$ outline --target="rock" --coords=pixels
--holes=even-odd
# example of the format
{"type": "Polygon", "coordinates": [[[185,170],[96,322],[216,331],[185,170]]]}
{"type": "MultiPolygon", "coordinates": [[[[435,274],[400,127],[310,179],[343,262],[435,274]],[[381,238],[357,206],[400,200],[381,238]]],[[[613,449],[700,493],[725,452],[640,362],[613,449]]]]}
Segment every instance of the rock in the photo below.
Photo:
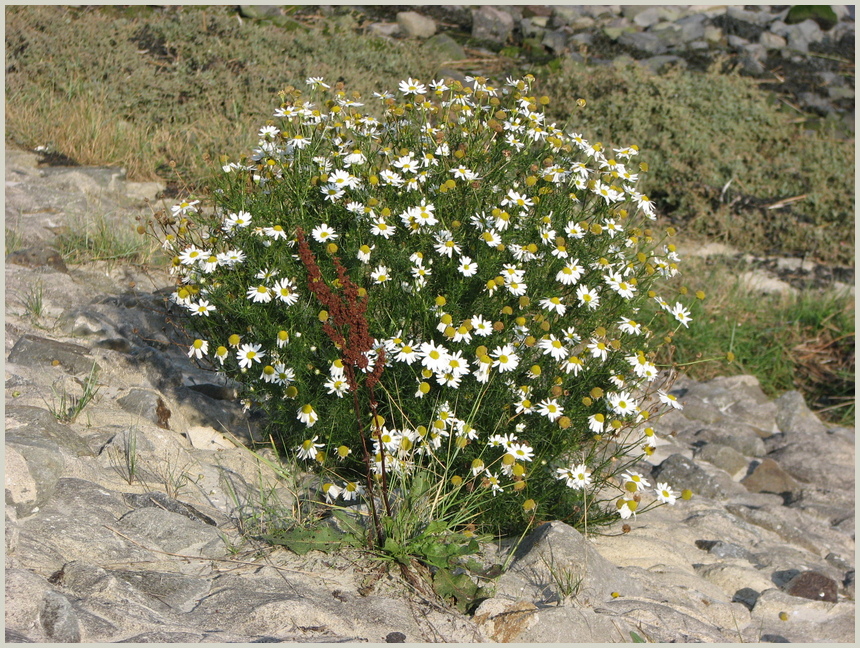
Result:
{"type": "Polygon", "coordinates": [[[564,595],[555,589],[553,573],[568,575],[573,581],[580,581],[577,597],[594,601],[603,600],[614,590],[626,587],[623,571],[603,558],[585,539],[578,531],[561,522],[550,522],[543,525],[524,538],[516,552],[510,568],[498,581],[496,596],[508,593],[520,596],[523,588],[536,589],[551,600],[559,600],[564,595]]]}
{"type": "Polygon", "coordinates": [[[650,55],[657,55],[664,54],[668,48],[657,35],[647,32],[623,32],[618,37],[619,43],[635,50],[639,50],[650,55]]]}
{"type": "Polygon", "coordinates": [[[372,34],[386,38],[391,38],[400,34],[401,30],[400,26],[396,23],[374,22],[367,26],[368,31],[372,34]]]}
{"type": "Polygon", "coordinates": [[[736,558],[750,561],[751,556],[750,552],[735,544],[725,542],[718,540],[697,540],[695,543],[697,547],[720,558],[736,558]]]}
{"type": "Polygon", "coordinates": [[[438,53],[445,61],[457,61],[466,58],[465,50],[458,42],[446,34],[438,34],[426,40],[423,46],[427,49],[438,53]]]}
{"type": "Polygon", "coordinates": [[[10,263],[30,268],[49,267],[59,272],[69,273],[61,254],[55,250],[44,246],[33,246],[11,252],[6,257],[6,263],[10,263]]]}
{"type": "Polygon", "coordinates": [[[515,22],[510,14],[490,6],[485,5],[473,11],[472,38],[483,41],[490,41],[499,44],[504,44],[513,32],[515,22]]]}
{"type": "Polygon", "coordinates": [[[424,39],[429,38],[436,33],[436,24],[434,20],[413,11],[406,11],[404,12],[398,12],[396,17],[397,23],[404,35],[408,37],[419,38],[424,39]]]}
{"type": "Polygon", "coordinates": [[[695,455],[696,458],[706,461],[725,471],[733,477],[738,474],[746,471],[749,461],[735,449],[722,444],[709,442],[702,447],[695,455]]]}
{"type": "Polygon", "coordinates": [[[833,603],[837,603],[837,583],[830,578],[824,575],[814,571],[806,571],[797,575],[788,582],[784,588],[787,593],[794,596],[815,600],[825,601],[833,603]]]}
{"type": "Polygon", "coordinates": [[[475,621],[481,628],[484,634],[496,642],[509,643],[517,640],[521,634],[539,622],[538,608],[532,603],[523,601],[513,602],[498,598],[490,598],[482,602],[475,611],[474,617],[475,621]]]}
{"type": "Polygon", "coordinates": [[[809,408],[800,392],[794,391],[788,391],[778,398],[775,403],[778,411],[776,422],[779,429],[784,435],[805,434],[820,434],[826,432],[826,428],[809,408]]]}
{"type": "Polygon", "coordinates": [[[687,68],[687,62],[682,57],[671,55],[662,55],[640,60],[639,64],[651,69],[655,74],[659,74],[672,67],[676,66],[682,69],[687,68]]]}
{"type": "MultiPolygon", "coordinates": [[[[854,430],[822,424],[797,392],[772,400],[753,377],[737,376],[700,382],[681,376],[672,391],[686,406],[656,421],[657,451],[650,459],[652,488],[657,478],[697,491],[695,497],[611,524],[606,535],[582,534],[558,521],[540,526],[509,556],[494,544],[482,545],[481,564],[509,564],[496,581],[480,579],[496,591],[471,617],[434,605],[411,593],[398,574],[350,550],[302,555],[260,543],[258,533],[291,523],[304,498],[319,496],[311,476],[289,472],[271,449],[242,447],[260,441],[259,420],[242,412],[233,384],[216,384],[211,374],[193,365],[164,325],[163,288],[170,292],[171,276],[154,268],[152,284],[134,269],[74,266],[68,274],[6,263],[8,295],[51,273],[44,292],[50,318],[59,317],[55,329],[39,328],[7,306],[6,423],[6,638],[11,642],[162,643],[380,642],[630,642],[632,631],[647,641],[854,641],[854,552],[854,430]],[[78,420],[64,425],[43,405],[55,380],[89,375],[93,361],[98,363],[100,392],[78,420]],[[818,579],[808,591],[831,598],[835,584],[836,603],[787,594],[804,579],[818,579]],[[744,473],[749,457],[758,457],[749,476],[744,473]],[[130,284],[157,286],[150,293],[130,284]]],[[[28,213],[28,236],[47,247],[77,210],[106,210],[124,227],[134,216],[135,191],[120,169],[65,168],[42,176],[34,155],[7,150],[7,214],[28,213]],[[83,195],[82,189],[100,192],[97,200],[83,195]]],[[[524,8],[502,12],[517,24],[543,29],[568,50],[586,42],[602,44],[599,29],[627,31],[638,14],[625,7],[584,7],[524,8]]],[[[645,62],[657,69],[686,60],[685,30],[704,27],[704,41],[726,9],[694,7],[648,28],[673,57],[645,62]]],[[[471,8],[426,6],[421,13],[470,31],[471,8]],[[443,10],[464,15],[466,22],[443,18],[443,10]]],[[[755,34],[793,28],[776,20],[764,26],[744,22],[755,34]]],[[[819,78],[823,87],[851,89],[835,74],[819,78]]],[[[424,48],[456,42],[441,33],[420,44],[424,48]]],[[[854,35],[842,22],[828,34],[854,35]]]]}
{"type": "Polygon", "coordinates": [[[96,372],[100,371],[100,367],[89,355],[89,350],[85,347],[79,345],[57,341],[30,334],[26,334],[20,338],[13,348],[8,357],[8,362],[24,364],[60,365],[71,374],[88,374],[95,368],[96,372]]]}
{"type": "Polygon", "coordinates": [[[781,49],[787,46],[787,42],[785,38],[769,31],[763,31],[758,42],[769,50],[781,49]]]}
{"type": "Polygon", "coordinates": [[[78,620],[70,602],[65,596],[55,592],[46,592],[39,613],[39,619],[47,639],[52,642],[59,643],[80,643],[80,630],[78,620]]]}
{"type": "Polygon", "coordinates": [[[801,489],[801,485],[782,469],[777,462],[769,458],[765,458],[741,482],[750,492],[765,492],[790,496],[796,493],[801,489]]]}
{"type": "Polygon", "coordinates": [[[679,454],[672,454],[658,466],[653,469],[651,475],[654,481],[667,482],[675,489],[690,489],[696,495],[714,499],[726,499],[733,491],[731,478],[723,472],[724,478],[711,474],[691,460],[679,454]]]}
{"type": "Polygon", "coordinates": [[[217,529],[204,523],[191,520],[186,516],[152,507],[146,507],[129,512],[118,520],[117,527],[123,532],[142,539],[147,546],[173,553],[197,557],[218,557],[223,555],[225,551],[223,540],[217,529]]]}
{"type": "Polygon", "coordinates": [[[732,448],[742,455],[753,457],[765,456],[767,449],[765,443],[753,429],[736,421],[734,424],[720,423],[702,427],[695,432],[693,436],[696,442],[718,443],[732,448]]]}
{"type": "Polygon", "coordinates": [[[545,33],[541,42],[544,47],[554,54],[557,55],[563,54],[568,48],[568,34],[559,30],[553,30],[545,33]]]}

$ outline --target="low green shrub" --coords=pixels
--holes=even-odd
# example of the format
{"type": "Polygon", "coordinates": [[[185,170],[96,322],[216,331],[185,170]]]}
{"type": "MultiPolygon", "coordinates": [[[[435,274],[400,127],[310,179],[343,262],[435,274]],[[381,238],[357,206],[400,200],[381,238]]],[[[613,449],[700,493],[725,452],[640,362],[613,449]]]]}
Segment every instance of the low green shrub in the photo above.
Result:
{"type": "Polygon", "coordinates": [[[854,265],[854,141],[839,138],[826,124],[819,131],[807,130],[803,119],[780,110],[778,102],[745,76],[721,73],[716,65],[705,73],[683,71],[677,68],[658,75],[637,64],[590,67],[566,61],[561,72],[542,79],[541,88],[558,99],[551,113],[553,119],[566,120],[577,97],[586,98],[592,110],[577,116],[577,126],[589,138],[636,143],[649,152],[655,171],[644,178],[641,190],[656,199],[675,222],[693,231],[750,251],[814,256],[829,263],[854,265]]]}

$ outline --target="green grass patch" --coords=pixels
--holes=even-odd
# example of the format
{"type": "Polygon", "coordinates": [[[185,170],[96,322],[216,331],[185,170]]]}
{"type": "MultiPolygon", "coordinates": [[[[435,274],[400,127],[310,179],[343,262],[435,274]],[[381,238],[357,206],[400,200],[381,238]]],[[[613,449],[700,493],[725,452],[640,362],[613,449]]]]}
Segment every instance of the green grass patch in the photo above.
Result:
{"type": "Polygon", "coordinates": [[[435,71],[435,57],[408,42],[394,43],[331,25],[327,32],[284,29],[270,22],[238,19],[234,7],[178,7],[157,11],[118,11],[108,7],[17,6],[6,8],[6,141],[30,148],[47,143],[82,164],[125,166],[130,180],[150,180],[160,177],[174,180],[168,164],[171,160],[190,181],[206,179],[212,171],[206,160],[226,153],[234,159],[256,145],[255,131],[270,118],[275,94],[288,85],[304,88],[308,76],[323,76],[369,96],[373,91],[396,90],[396,82],[408,75],[429,78],[435,71]]]}
{"type": "Polygon", "coordinates": [[[690,290],[704,290],[708,296],[704,301],[696,302],[691,309],[693,320],[689,329],[680,331],[674,339],[674,360],[683,366],[683,372],[697,380],[706,380],[723,375],[748,374],[756,376],[767,396],[776,397],[790,389],[803,392],[808,405],[825,419],[838,424],[853,426],[855,402],[855,333],[854,300],[852,296],[808,290],[789,296],[763,295],[751,291],[725,270],[695,266],[701,262],[690,260],[683,279],[690,290]],[[734,353],[734,361],[707,361],[714,358],[725,358],[728,352],[734,353]]]}
{"type": "Polygon", "coordinates": [[[125,223],[120,226],[103,215],[97,215],[91,218],[81,219],[72,223],[58,236],[54,245],[66,262],[77,264],[95,261],[119,262],[136,264],[159,263],[166,263],[166,258],[151,238],[138,234],[135,228],[125,223]]]}

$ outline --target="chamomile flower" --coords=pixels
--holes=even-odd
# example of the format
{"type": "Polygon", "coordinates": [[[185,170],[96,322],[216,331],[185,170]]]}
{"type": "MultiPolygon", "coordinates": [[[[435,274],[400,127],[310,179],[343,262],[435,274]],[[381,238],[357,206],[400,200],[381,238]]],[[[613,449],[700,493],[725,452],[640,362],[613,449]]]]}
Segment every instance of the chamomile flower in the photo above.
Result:
{"type": "Polygon", "coordinates": [[[274,284],[271,290],[274,294],[276,298],[289,306],[295,304],[299,299],[296,286],[293,281],[287,278],[282,278],[274,284]]]}
{"type": "Polygon", "coordinates": [[[625,473],[621,476],[625,490],[629,492],[636,492],[641,491],[650,486],[650,483],[639,473],[634,471],[630,471],[625,473]]]}
{"type": "Polygon", "coordinates": [[[247,291],[247,298],[255,303],[269,303],[272,299],[272,290],[266,285],[261,284],[259,285],[249,287],[247,291]]]}
{"type": "Polygon", "coordinates": [[[662,482],[658,482],[655,493],[659,501],[674,506],[678,493],[672,490],[667,483],[662,482]]]}
{"type": "Polygon", "coordinates": [[[243,211],[232,213],[230,213],[225,220],[223,226],[224,231],[229,232],[236,228],[246,228],[252,223],[252,217],[250,213],[243,211]]]}
{"type": "Polygon", "coordinates": [[[564,343],[551,334],[539,340],[537,345],[545,354],[550,355],[554,360],[561,361],[568,357],[569,353],[565,347],[564,343]]]}
{"type": "Polygon", "coordinates": [[[459,258],[459,262],[457,268],[460,273],[465,277],[470,277],[476,274],[478,270],[477,264],[468,256],[463,256],[459,258]]]}
{"type": "Polygon", "coordinates": [[[564,412],[563,407],[559,405],[556,399],[546,399],[538,403],[537,413],[548,418],[551,421],[555,421],[562,416],[564,412]]]}
{"type": "Polygon", "coordinates": [[[485,337],[490,335],[494,332],[492,323],[479,315],[474,315],[471,319],[474,333],[479,336],[485,337]]]}
{"type": "Polygon", "coordinates": [[[192,245],[185,249],[179,256],[180,262],[185,265],[193,265],[199,262],[199,261],[208,257],[210,253],[197,247],[192,245]]]}
{"type": "Polygon", "coordinates": [[[178,204],[171,207],[171,211],[173,216],[177,216],[186,215],[197,211],[196,206],[201,201],[197,200],[190,201],[184,201],[178,204]]]}
{"type": "Polygon", "coordinates": [[[382,219],[377,219],[372,222],[371,233],[376,236],[381,236],[386,239],[391,238],[395,232],[395,227],[387,223],[382,219]]]}
{"type": "Polygon", "coordinates": [[[209,316],[209,313],[216,311],[216,307],[211,304],[207,300],[201,299],[197,304],[189,304],[188,307],[193,316],[209,316]]]}
{"type": "Polygon", "coordinates": [[[610,392],[607,396],[611,409],[617,414],[622,416],[634,413],[639,409],[637,404],[628,393],[621,391],[623,392],[610,392]]]}
{"type": "Polygon", "coordinates": [[[556,478],[560,480],[564,480],[567,486],[575,490],[579,489],[583,489],[591,483],[591,474],[584,463],[569,467],[556,469],[556,478]]]}
{"type": "Polygon", "coordinates": [[[251,367],[255,362],[259,363],[265,355],[265,352],[261,351],[261,345],[257,344],[242,344],[237,352],[237,359],[240,367],[246,369],[251,367]]]}
{"type": "Polygon", "coordinates": [[[193,358],[202,359],[204,355],[208,354],[208,341],[200,339],[195,339],[189,349],[188,356],[189,358],[193,358]]]}
{"type": "MultiPolygon", "coordinates": [[[[308,427],[312,427],[318,420],[318,415],[314,409],[310,404],[306,404],[297,410],[297,419],[308,427]]],[[[315,451],[312,457],[304,457],[307,458],[312,458],[316,456],[316,452],[315,451]]],[[[313,438],[312,443],[316,441],[317,437],[313,438]]],[[[321,444],[315,447],[323,447],[321,444]]],[[[305,444],[307,444],[306,440],[305,444]]]]}
{"type": "Polygon", "coordinates": [[[693,320],[690,316],[689,310],[682,305],[676,301],[675,307],[671,310],[671,314],[674,316],[677,321],[684,325],[685,328],[688,327],[689,322],[693,320]]]}
{"type": "Polygon", "coordinates": [[[658,390],[658,395],[659,399],[662,403],[670,405],[672,408],[680,410],[683,409],[683,405],[677,400],[677,397],[670,393],[668,393],[662,390],[658,390]]]}
{"type": "Polygon", "coordinates": [[[437,345],[431,342],[424,342],[419,348],[422,366],[434,373],[444,373],[448,366],[449,351],[443,346],[437,345]]]}
{"type": "Polygon", "coordinates": [[[427,88],[420,82],[409,77],[407,80],[399,82],[399,91],[405,95],[425,95],[427,92],[427,88]]]}
{"type": "Polygon", "coordinates": [[[379,265],[370,275],[373,280],[375,284],[382,284],[391,280],[390,269],[383,265],[379,265]]]}
{"type": "Polygon", "coordinates": [[[576,295],[577,299],[584,305],[593,310],[597,309],[600,302],[600,298],[597,292],[585,285],[581,285],[577,288],[576,295]]]}
{"type": "Polygon", "coordinates": [[[347,381],[342,377],[331,376],[323,385],[329,394],[342,398],[349,389],[347,381]]]}
{"type": "Polygon", "coordinates": [[[495,367],[502,373],[512,371],[519,365],[519,357],[516,353],[512,345],[507,344],[498,347],[491,352],[491,357],[495,359],[492,366],[495,367]]]}
{"type": "Polygon", "coordinates": [[[313,238],[318,242],[321,243],[337,239],[339,235],[327,224],[323,223],[313,229],[311,233],[313,238]]]}
{"type": "Polygon", "coordinates": [[[551,297],[540,300],[540,305],[545,309],[551,312],[555,312],[559,315],[564,315],[567,307],[561,302],[561,298],[557,297],[551,297]]]}
{"type": "Polygon", "coordinates": [[[641,334],[642,330],[642,325],[639,323],[631,319],[626,317],[622,317],[618,322],[619,326],[619,330],[625,333],[637,335],[641,334]]]}
{"type": "Polygon", "coordinates": [[[462,165],[460,165],[454,169],[450,169],[450,171],[454,176],[454,178],[459,179],[467,180],[468,181],[476,180],[480,177],[476,173],[462,165]]]}

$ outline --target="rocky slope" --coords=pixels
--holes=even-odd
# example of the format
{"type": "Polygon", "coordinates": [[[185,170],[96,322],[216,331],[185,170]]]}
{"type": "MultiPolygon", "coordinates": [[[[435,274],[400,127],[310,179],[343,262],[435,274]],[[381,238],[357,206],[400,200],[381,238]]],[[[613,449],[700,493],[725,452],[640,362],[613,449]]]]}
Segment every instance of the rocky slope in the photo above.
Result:
{"type": "Polygon", "coordinates": [[[159,292],[170,284],[167,274],[102,263],[67,265],[50,247],[58,233],[88,215],[103,214],[113,227],[132,228],[145,199],[154,199],[159,186],[126,182],[120,169],[39,167],[35,153],[6,151],[6,225],[22,232],[24,248],[6,258],[5,472],[6,636],[8,642],[427,642],[431,641],[628,642],[633,632],[650,641],[854,641],[854,430],[822,424],[794,391],[769,401],[752,377],[741,376],[698,383],[681,377],[674,389],[686,408],[660,419],[658,450],[641,469],[650,478],[692,487],[697,497],[629,520],[629,534],[614,526],[606,535],[583,535],[560,522],[541,526],[516,547],[510,542],[485,547],[485,560],[502,562],[514,550],[510,568],[490,584],[494,593],[469,617],[425,596],[355,550],[299,556],[254,540],[255,522],[277,510],[291,511],[298,477],[282,470],[267,449],[252,454],[244,445],[260,438],[255,422],[244,416],[229,387],[213,383],[212,375],[194,367],[172,337],[159,292]],[[71,422],[63,415],[97,367],[96,396],[71,422]],[[33,308],[38,285],[42,304],[33,308]]]}

